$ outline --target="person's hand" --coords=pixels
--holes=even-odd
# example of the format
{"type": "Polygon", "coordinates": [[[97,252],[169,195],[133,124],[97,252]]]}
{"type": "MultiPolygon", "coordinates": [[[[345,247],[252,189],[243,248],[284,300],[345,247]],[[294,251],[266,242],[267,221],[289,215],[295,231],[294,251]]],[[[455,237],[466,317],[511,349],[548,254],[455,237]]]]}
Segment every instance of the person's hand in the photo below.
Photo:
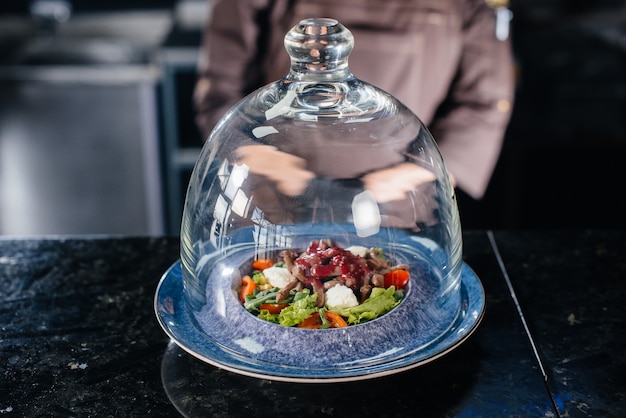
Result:
{"type": "Polygon", "coordinates": [[[362,178],[365,188],[380,206],[385,215],[381,219],[381,225],[389,227],[419,229],[425,226],[431,226],[438,222],[436,211],[438,204],[435,194],[435,183],[436,177],[434,173],[423,167],[409,163],[402,163],[390,168],[380,170],[367,174],[362,178]]]}
{"type": "Polygon", "coordinates": [[[433,182],[436,178],[435,174],[420,166],[410,163],[402,163],[395,166],[369,173],[362,177],[364,188],[372,194],[377,202],[382,203],[386,203],[397,200],[402,200],[406,198],[408,192],[416,189],[422,184],[433,182]]]}
{"type": "Polygon", "coordinates": [[[315,174],[313,172],[306,170],[306,161],[301,158],[279,150],[274,146],[258,144],[260,145],[247,145],[239,147],[235,152],[236,163],[240,165],[246,165],[249,169],[250,173],[262,176],[276,183],[276,187],[280,192],[290,196],[299,196],[305,189],[309,181],[315,178],[315,174]]]}

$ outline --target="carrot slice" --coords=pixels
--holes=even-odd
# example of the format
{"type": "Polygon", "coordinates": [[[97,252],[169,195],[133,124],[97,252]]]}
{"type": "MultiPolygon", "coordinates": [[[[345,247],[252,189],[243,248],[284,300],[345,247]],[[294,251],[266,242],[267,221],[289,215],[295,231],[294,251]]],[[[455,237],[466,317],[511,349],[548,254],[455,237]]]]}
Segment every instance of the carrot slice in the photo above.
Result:
{"type": "Polygon", "coordinates": [[[253,269],[258,270],[263,270],[271,267],[276,263],[271,259],[259,259],[254,261],[253,261],[252,265],[253,269]]]}
{"type": "MultiPolygon", "coordinates": [[[[319,312],[315,312],[306,319],[297,325],[299,328],[316,329],[321,328],[322,324],[322,320],[320,316],[319,312]]],[[[336,328],[347,327],[346,321],[339,315],[333,312],[326,311],[325,315],[330,324],[330,328],[336,328]]]]}
{"type": "Polygon", "coordinates": [[[257,286],[250,276],[247,275],[242,278],[242,282],[239,293],[239,297],[242,302],[246,302],[246,295],[252,295],[257,286]]]}
{"type": "Polygon", "coordinates": [[[298,328],[316,329],[320,328],[322,325],[322,321],[320,317],[319,312],[314,312],[313,314],[303,321],[298,324],[298,328]]]}
{"type": "Polygon", "coordinates": [[[331,325],[329,326],[332,328],[339,328],[346,327],[348,326],[346,322],[339,314],[332,312],[327,311],[325,314],[331,325]]]}
{"type": "Polygon", "coordinates": [[[259,309],[261,310],[265,310],[269,311],[270,314],[278,314],[286,307],[290,305],[286,303],[279,304],[271,303],[263,303],[265,304],[260,304],[259,309]]]}

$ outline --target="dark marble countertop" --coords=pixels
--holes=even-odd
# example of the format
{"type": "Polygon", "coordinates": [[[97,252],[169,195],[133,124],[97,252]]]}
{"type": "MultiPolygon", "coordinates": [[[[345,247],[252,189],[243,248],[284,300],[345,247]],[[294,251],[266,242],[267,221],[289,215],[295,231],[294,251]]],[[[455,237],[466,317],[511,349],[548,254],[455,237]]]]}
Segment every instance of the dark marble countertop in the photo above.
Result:
{"type": "Polygon", "coordinates": [[[243,376],[205,364],[172,344],[159,326],[152,306],[157,283],[168,267],[178,259],[179,241],[176,237],[106,237],[84,238],[0,239],[0,415],[20,417],[146,417],[198,416],[210,417],[256,416],[400,417],[413,416],[440,417],[626,417],[626,302],[626,242],[623,231],[581,230],[577,231],[466,231],[464,235],[464,260],[479,276],[486,293],[486,310],[481,325],[469,339],[450,353],[423,366],[386,377],[349,383],[301,384],[264,380],[243,376]]]}

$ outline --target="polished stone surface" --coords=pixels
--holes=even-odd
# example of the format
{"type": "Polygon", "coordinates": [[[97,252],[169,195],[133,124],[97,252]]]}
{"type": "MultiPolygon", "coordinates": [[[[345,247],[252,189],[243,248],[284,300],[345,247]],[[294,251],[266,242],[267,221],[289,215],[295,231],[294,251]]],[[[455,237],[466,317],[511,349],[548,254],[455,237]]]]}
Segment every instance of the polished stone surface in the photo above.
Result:
{"type": "Polygon", "coordinates": [[[359,382],[330,384],[297,384],[263,380],[238,375],[205,364],[170,343],[157,322],[153,309],[154,292],[161,276],[178,257],[178,238],[104,237],[84,238],[0,239],[0,416],[111,416],[192,417],[273,416],[397,417],[412,416],[463,417],[533,417],[626,416],[626,362],[624,333],[626,318],[626,241],[621,231],[469,231],[465,233],[464,259],[482,281],[486,294],[486,312],[480,327],[465,343],[444,357],[421,367],[391,376],[359,382]]]}

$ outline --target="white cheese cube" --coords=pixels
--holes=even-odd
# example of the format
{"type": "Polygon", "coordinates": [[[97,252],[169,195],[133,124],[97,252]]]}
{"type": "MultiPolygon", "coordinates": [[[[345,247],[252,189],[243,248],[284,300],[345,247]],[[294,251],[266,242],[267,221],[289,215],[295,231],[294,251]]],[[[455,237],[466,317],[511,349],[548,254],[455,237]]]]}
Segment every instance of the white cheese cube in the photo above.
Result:
{"type": "Polygon", "coordinates": [[[369,248],[362,246],[351,246],[346,248],[346,250],[357,256],[365,257],[369,248]]]}
{"type": "Polygon", "coordinates": [[[264,275],[273,287],[284,288],[292,279],[291,275],[287,268],[281,267],[277,267],[273,266],[262,271],[264,275]]]}
{"type": "Polygon", "coordinates": [[[357,306],[359,304],[357,299],[355,295],[351,289],[344,285],[338,284],[327,290],[325,294],[325,304],[327,308],[341,308],[357,306]]]}

